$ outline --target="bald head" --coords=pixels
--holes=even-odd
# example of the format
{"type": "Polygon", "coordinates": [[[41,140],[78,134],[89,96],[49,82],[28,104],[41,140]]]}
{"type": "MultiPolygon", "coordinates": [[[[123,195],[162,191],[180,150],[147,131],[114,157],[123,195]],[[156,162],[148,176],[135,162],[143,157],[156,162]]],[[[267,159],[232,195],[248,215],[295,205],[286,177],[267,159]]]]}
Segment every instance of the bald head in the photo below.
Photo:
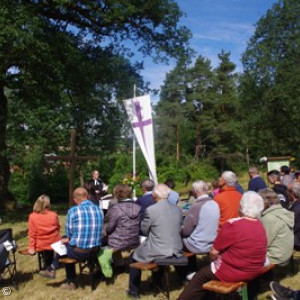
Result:
{"type": "Polygon", "coordinates": [[[156,202],[158,201],[167,199],[170,191],[170,189],[167,185],[163,184],[157,184],[154,188],[152,194],[153,197],[156,202]]]}
{"type": "Polygon", "coordinates": [[[259,173],[258,169],[256,167],[253,167],[249,168],[249,177],[251,178],[256,177],[259,173]]]}
{"type": "Polygon", "coordinates": [[[88,193],[86,189],[81,187],[77,188],[76,188],[73,193],[73,197],[76,204],[80,204],[82,201],[87,200],[88,196],[88,193]]]}

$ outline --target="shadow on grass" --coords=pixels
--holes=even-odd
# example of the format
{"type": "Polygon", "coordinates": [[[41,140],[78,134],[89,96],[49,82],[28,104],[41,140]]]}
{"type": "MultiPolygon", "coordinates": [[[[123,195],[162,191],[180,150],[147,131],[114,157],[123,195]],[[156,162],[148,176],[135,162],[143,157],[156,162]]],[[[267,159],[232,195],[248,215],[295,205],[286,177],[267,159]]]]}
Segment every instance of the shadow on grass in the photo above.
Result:
{"type": "MultiPolygon", "coordinates": [[[[31,272],[20,272],[18,270],[15,276],[15,281],[16,281],[18,285],[24,283],[26,283],[32,280],[33,280],[33,273],[31,272]]],[[[1,278],[0,282],[0,286],[11,286],[12,284],[12,282],[10,276],[8,276],[4,278],[1,278]]]]}

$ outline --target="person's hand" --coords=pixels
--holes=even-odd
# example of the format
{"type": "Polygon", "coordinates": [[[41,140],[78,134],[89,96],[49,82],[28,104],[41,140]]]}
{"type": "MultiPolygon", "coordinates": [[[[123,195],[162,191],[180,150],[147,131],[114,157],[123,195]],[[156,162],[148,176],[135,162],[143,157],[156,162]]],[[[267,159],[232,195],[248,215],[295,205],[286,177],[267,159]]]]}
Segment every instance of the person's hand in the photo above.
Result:
{"type": "Polygon", "coordinates": [[[35,249],[28,249],[28,254],[33,255],[35,254],[35,249]]]}
{"type": "Polygon", "coordinates": [[[209,254],[210,256],[211,261],[216,260],[219,255],[219,251],[218,251],[215,249],[213,247],[209,254]]]}
{"type": "Polygon", "coordinates": [[[62,244],[68,244],[70,240],[69,238],[65,237],[66,238],[62,238],[61,241],[62,244]]]}

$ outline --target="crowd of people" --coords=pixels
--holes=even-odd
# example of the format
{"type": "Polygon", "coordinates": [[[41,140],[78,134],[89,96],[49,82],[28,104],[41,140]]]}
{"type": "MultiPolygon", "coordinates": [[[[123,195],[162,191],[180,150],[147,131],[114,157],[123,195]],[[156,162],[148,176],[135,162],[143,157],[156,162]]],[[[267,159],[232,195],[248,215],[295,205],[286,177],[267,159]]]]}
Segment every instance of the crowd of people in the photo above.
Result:
{"type": "MultiPolygon", "coordinates": [[[[267,177],[272,188],[268,188],[266,183],[259,173],[257,167],[250,167],[249,172],[249,179],[248,191],[244,192],[238,182],[236,174],[231,171],[223,172],[218,181],[211,184],[197,179],[192,185],[193,203],[185,214],[178,204],[179,194],[170,188],[174,187],[172,180],[162,184],[155,184],[150,178],[141,183],[143,195],[135,201],[132,197],[132,187],[121,184],[114,186],[109,208],[103,212],[99,204],[104,193],[103,188],[104,184],[99,178],[99,172],[95,170],[92,174],[93,178],[82,187],[76,188],[73,194],[75,206],[70,208],[67,215],[65,236],[60,237],[60,227],[57,214],[50,210],[50,198],[44,194],[36,200],[28,222],[29,244],[28,253],[33,254],[37,251],[45,250],[46,256],[45,269],[40,271],[40,275],[51,279],[55,277],[55,271],[60,267],[58,254],[53,255],[51,244],[60,241],[66,246],[68,257],[84,261],[92,251],[98,252],[104,249],[123,250],[134,249],[130,258],[131,262],[150,263],[160,258],[181,257],[186,250],[195,254],[210,254],[210,264],[198,270],[195,256],[191,257],[186,267],[175,267],[182,283],[188,282],[178,299],[182,300],[193,299],[205,299],[207,293],[202,287],[204,283],[213,279],[230,282],[252,280],[261,274],[265,266],[271,263],[281,265],[287,264],[294,250],[300,250],[300,173],[291,174],[284,167],[281,173],[275,170],[268,172],[267,177]],[[145,236],[145,241],[140,241],[141,236],[145,236]]],[[[140,298],[141,271],[130,267],[128,295],[133,298],[140,298]]],[[[77,288],[75,264],[66,264],[66,282],[60,287],[71,290],[77,288]]],[[[154,272],[154,279],[157,285],[161,285],[162,271],[154,272]]]]}

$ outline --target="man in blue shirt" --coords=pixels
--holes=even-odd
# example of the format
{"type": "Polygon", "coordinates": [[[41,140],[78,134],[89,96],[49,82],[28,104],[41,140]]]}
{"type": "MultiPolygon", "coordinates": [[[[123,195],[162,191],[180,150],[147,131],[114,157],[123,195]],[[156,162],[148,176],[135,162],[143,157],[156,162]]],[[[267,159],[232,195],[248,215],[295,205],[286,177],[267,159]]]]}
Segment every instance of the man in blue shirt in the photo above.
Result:
{"type": "MultiPolygon", "coordinates": [[[[103,215],[99,207],[87,199],[88,193],[86,189],[81,187],[74,190],[73,194],[73,198],[76,205],[69,209],[66,222],[66,235],[61,240],[62,243],[66,245],[67,251],[67,257],[82,261],[86,260],[88,257],[90,252],[99,250],[101,243],[101,236],[103,220],[103,215]]],[[[76,282],[76,275],[75,264],[65,264],[67,281],[60,286],[65,289],[72,290],[77,288],[76,282]]],[[[42,275],[49,278],[54,278],[55,274],[49,274],[59,267],[58,259],[61,257],[56,256],[53,261],[52,266],[53,270],[48,274],[42,275]]]]}
{"type": "Polygon", "coordinates": [[[258,169],[255,167],[251,167],[249,170],[249,174],[250,180],[248,185],[248,189],[249,191],[253,191],[258,192],[259,190],[267,188],[267,186],[263,178],[261,177],[260,177],[258,169]]]}
{"type": "Polygon", "coordinates": [[[154,183],[151,179],[146,179],[148,180],[143,181],[141,185],[143,193],[143,196],[139,197],[136,203],[141,206],[141,218],[143,221],[145,211],[148,207],[154,204],[155,204],[155,202],[152,195],[152,191],[154,187],[155,184],[154,183]]]}

